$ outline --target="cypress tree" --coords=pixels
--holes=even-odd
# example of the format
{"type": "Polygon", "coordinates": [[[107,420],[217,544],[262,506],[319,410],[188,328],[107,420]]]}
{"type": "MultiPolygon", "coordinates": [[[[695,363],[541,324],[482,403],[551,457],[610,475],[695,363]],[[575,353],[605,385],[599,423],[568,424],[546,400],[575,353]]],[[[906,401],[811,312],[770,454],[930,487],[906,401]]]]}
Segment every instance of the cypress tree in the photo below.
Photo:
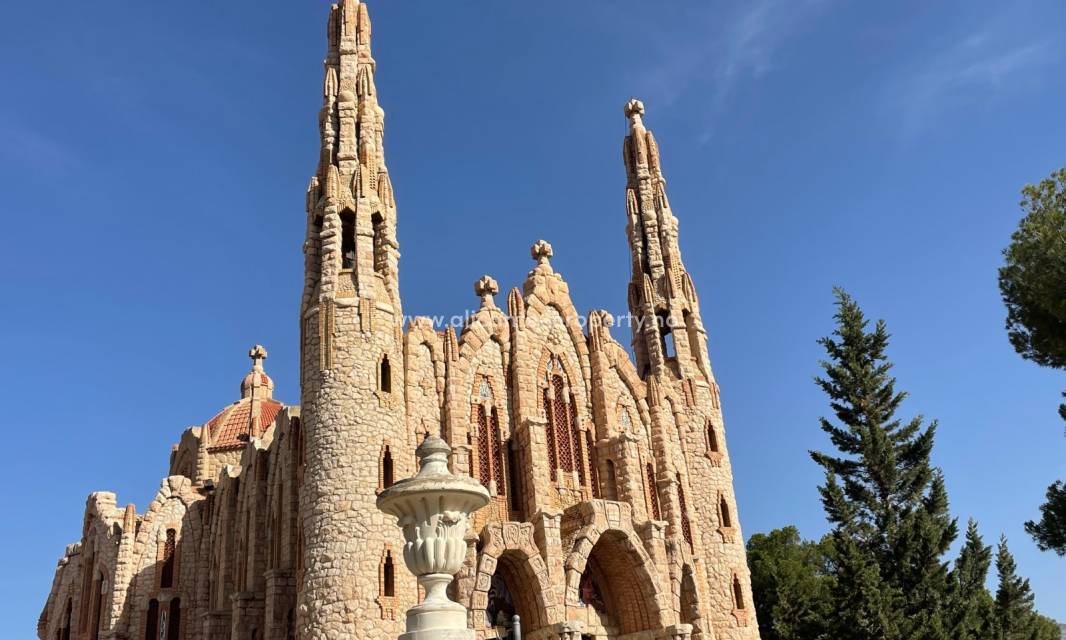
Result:
{"type": "Polygon", "coordinates": [[[948,615],[949,635],[952,640],[982,640],[991,636],[993,607],[993,601],[985,586],[992,559],[992,547],[985,545],[975,521],[971,519],[968,524],[964,545],[956,561],[949,580],[948,615]]]}
{"type": "Polygon", "coordinates": [[[1015,561],[1008,548],[1006,536],[1001,536],[996,557],[996,565],[999,582],[995,598],[995,637],[999,640],[1034,640],[1042,635],[1040,621],[1034,610],[1034,597],[1028,580],[1017,575],[1015,561]]]}
{"type": "Polygon", "coordinates": [[[925,424],[921,415],[904,422],[896,414],[907,393],[897,390],[886,353],[889,337],[884,321],[878,321],[872,329],[858,304],[842,290],[836,289],[836,327],[832,335],[819,341],[829,357],[821,363],[825,375],[815,380],[827,395],[837,422],[823,417],[819,423],[841,455],[811,452],[812,459],[826,470],[826,483],[819,489],[829,522],[833,525],[834,556],[832,570],[835,577],[834,608],[840,625],[836,637],[946,639],[949,634],[943,623],[949,570],[941,558],[957,535],[956,522],[950,517],[943,479],[930,461],[937,423],[925,424]]]}

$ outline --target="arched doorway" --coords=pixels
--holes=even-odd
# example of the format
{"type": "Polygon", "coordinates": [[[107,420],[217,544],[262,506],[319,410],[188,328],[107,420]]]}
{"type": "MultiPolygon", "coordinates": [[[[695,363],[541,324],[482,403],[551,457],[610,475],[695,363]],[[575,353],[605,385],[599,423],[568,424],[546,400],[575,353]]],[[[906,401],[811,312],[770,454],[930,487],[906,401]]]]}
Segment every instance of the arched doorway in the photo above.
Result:
{"type": "Polygon", "coordinates": [[[585,623],[585,635],[596,640],[610,640],[630,634],[661,629],[663,624],[650,560],[640,545],[639,540],[633,540],[621,530],[608,530],[598,537],[590,550],[579,575],[575,571],[567,578],[572,588],[576,587],[577,602],[568,603],[578,608],[576,612],[585,623]]]}
{"type": "MultiPolygon", "coordinates": [[[[486,630],[499,619],[501,611],[505,616],[517,614],[521,617],[523,635],[528,635],[563,620],[564,612],[562,605],[555,601],[553,588],[548,581],[548,568],[533,540],[533,526],[529,523],[488,523],[481,531],[476,573],[468,596],[476,627],[486,630]]],[[[496,633],[485,638],[501,637],[496,633]]]]}
{"type": "Polygon", "coordinates": [[[524,631],[528,633],[541,626],[542,615],[536,596],[539,590],[535,579],[529,569],[526,560],[519,552],[511,550],[503,553],[497,561],[497,567],[491,579],[483,621],[484,627],[488,630],[485,639],[510,637],[512,617],[517,614],[521,620],[524,631]]]}

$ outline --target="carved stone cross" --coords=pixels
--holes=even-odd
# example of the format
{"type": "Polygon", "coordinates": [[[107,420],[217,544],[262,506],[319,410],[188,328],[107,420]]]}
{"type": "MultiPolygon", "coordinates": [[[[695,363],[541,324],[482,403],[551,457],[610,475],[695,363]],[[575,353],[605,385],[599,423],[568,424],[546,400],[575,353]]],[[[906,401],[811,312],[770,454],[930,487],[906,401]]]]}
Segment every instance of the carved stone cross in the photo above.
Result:
{"type": "Polygon", "coordinates": [[[253,370],[263,370],[263,361],[268,355],[267,350],[261,345],[257,344],[247,353],[253,362],[253,370]]]}

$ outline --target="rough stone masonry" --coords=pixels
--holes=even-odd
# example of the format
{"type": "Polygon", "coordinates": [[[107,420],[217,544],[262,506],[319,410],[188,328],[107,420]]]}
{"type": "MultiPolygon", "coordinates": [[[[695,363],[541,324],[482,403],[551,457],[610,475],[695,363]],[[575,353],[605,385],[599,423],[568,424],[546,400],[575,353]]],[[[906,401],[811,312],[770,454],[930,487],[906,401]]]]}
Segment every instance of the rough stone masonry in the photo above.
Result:
{"type": "Polygon", "coordinates": [[[41,640],[315,640],[396,638],[403,630],[403,613],[422,596],[402,560],[402,539],[394,521],[375,509],[376,494],[414,471],[414,450],[427,434],[441,435],[452,447],[451,470],[477,478],[491,493],[491,504],[475,516],[464,565],[448,592],[469,608],[469,626],[481,638],[507,637],[512,615],[520,615],[525,639],[750,640],[758,638],[717,385],[712,372],[696,289],[680,257],[677,219],[669,206],[656,140],[643,124],[644,106],[634,99],[624,106],[629,130],[624,142],[626,228],[632,259],[628,296],[635,363],[611,334],[611,316],[599,310],[579,317],[564,279],[551,267],[552,246],[541,239],[532,246],[533,269],[499,306],[497,281],[486,275],[474,285],[481,305],[458,332],[421,317],[404,324],[398,278],[397,208],[386,162],[367,6],[346,0],[330,9],[320,125],[321,153],[307,192],[305,279],[300,312],[301,406],[285,406],[273,399],[273,383],[264,370],[265,348],[255,346],[239,399],[202,425],[187,429],[171,452],[169,474],[143,514],[105,491],[89,495],[80,539],[62,555],[37,631],[41,640]]]}

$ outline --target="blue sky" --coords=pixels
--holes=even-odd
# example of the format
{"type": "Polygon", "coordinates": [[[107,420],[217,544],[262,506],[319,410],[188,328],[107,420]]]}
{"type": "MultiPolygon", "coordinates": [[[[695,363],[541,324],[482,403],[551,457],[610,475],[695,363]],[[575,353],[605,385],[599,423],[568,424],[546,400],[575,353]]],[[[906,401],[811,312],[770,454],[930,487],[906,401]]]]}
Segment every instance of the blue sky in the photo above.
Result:
{"type": "MultiPolygon", "coordinates": [[[[816,421],[829,407],[812,380],[821,354],[815,339],[831,331],[832,285],[845,286],[872,316],[888,320],[899,385],[911,393],[905,409],[941,421],[934,461],[944,469],[954,514],[977,518],[988,542],[1005,532],[1043,611],[1066,620],[1066,559],[1039,553],[1022,529],[1053,479],[1066,477],[1066,438],[1055,410],[1066,376],[1020,360],[1007,343],[995,277],[1001,251],[1019,217],[1019,188],[1066,163],[1066,86],[1062,82],[1066,6],[1055,0],[879,3],[821,0],[643,3],[628,0],[569,2],[378,2],[370,5],[389,163],[398,200],[402,291],[409,314],[454,314],[476,306],[471,283],[487,272],[509,290],[531,267],[527,247],[539,237],[549,240],[579,308],[624,312],[629,264],[624,235],[623,102],[642,97],[661,149],[686,263],[698,288],[723,401],[745,534],[794,523],[810,538],[827,529],[815,489],[822,477],[806,451],[829,446],[816,421]]],[[[1,472],[8,505],[0,540],[10,580],[0,584],[0,617],[14,637],[31,637],[62,546],[77,539],[86,494],[107,488],[144,509],[165,472],[169,448],[184,427],[203,422],[236,397],[251,343],[264,343],[280,399],[297,402],[297,308],[301,282],[304,189],[314,166],[327,2],[223,2],[219,3],[15,3],[0,22],[0,213],[0,297],[6,302],[0,333],[7,456],[1,472]]]]}

